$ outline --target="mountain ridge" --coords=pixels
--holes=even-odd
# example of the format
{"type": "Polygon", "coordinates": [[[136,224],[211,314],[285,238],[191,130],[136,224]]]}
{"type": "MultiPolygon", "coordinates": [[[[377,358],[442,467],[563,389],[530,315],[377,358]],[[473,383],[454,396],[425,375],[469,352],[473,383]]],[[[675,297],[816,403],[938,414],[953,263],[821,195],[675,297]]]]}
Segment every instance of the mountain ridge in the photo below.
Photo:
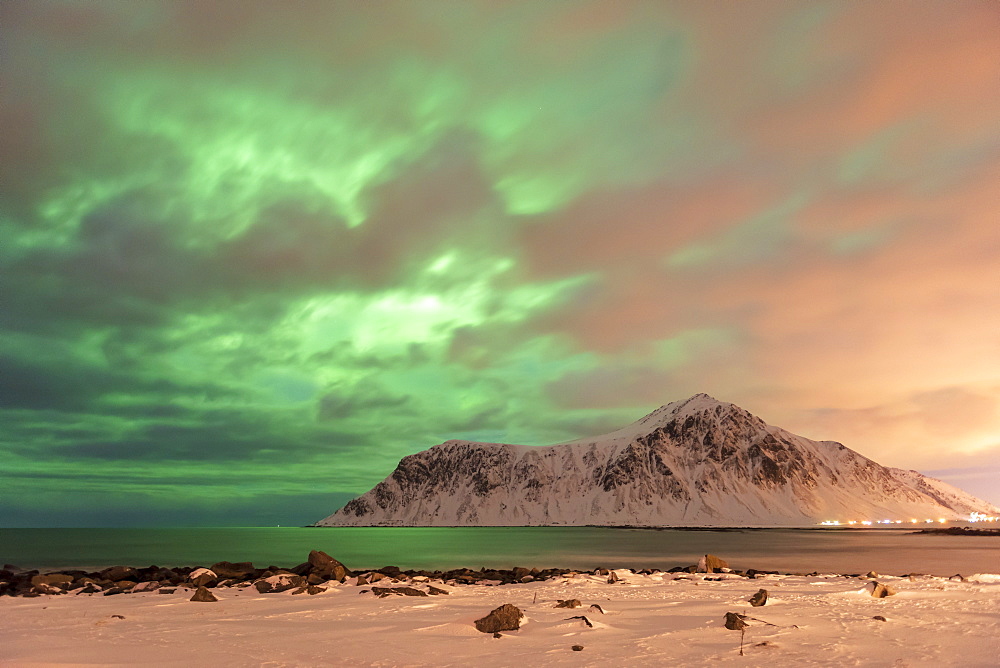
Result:
{"type": "Polygon", "coordinates": [[[535,446],[450,440],[402,459],[390,476],[315,526],[517,526],[550,525],[661,526],[682,525],[725,526],[745,525],[792,526],[833,522],[958,518],[976,512],[999,515],[1000,509],[922,473],[885,467],[837,442],[810,440],[773,426],[736,405],[719,401],[706,394],[697,394],[687,399],[666,404],[627,426],[607,434],[545,446],[535,446]]]}

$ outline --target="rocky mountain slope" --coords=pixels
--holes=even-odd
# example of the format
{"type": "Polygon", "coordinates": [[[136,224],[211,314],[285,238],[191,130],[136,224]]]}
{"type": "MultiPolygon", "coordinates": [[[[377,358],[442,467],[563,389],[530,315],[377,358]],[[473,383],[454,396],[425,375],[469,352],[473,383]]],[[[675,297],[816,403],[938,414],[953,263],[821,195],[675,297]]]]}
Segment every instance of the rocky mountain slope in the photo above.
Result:
{"type": "Polygon", "coordinates": [[[739,407],[701,394],[660,408],[627,427],[606,435],[542,447],[451,440],[402,459],[393,473],[375,487],[320,522],[316,526],[681,525],[735,526],[810,525],[825,521],[862,522],[958,519],[975,512],[1000,516],[1000,509],[950,486],[916,472],[885,467],[835,442],[809,440],[768,424],[739,407]]]}

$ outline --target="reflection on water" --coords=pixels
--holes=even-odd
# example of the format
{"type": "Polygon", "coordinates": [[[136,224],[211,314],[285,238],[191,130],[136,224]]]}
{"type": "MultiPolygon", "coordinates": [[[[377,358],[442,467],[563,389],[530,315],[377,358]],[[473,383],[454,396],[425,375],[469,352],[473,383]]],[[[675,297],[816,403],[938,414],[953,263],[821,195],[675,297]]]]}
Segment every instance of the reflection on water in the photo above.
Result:
{"type": "Polygon", "coordinates": [[[93,568],[116,564],[173,566],[206,565],[219,561],[251,561],[258,566],[292,566],[304,561],[310,549],[322,549],[354,569],[394,565],[405,569],[544,567],[591,569],[597,567],[667,568],[696,563],[701,554],[714,553],[729,561],[733,568],[809,572],[863,573],[872,570],[892,574],[915,572],[940,575],[1000,571],[1000,537],[914,535],[906,530],[808,530],[786,529],[709,531],[567,527],[381,528],[351,528],[188,528],[166,529],[0,529],[0,562],[26,567],[53,568],[93,568]]]}

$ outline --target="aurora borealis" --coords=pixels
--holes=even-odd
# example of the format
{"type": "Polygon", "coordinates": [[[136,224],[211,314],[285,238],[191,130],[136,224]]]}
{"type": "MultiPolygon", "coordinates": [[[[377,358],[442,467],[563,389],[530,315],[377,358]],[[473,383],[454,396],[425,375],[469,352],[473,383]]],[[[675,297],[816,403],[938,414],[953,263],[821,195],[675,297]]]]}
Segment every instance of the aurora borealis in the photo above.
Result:
{"type": "Polygon", "coordinates": [[[1000,29],[995,2],[434,2],[33,0],[0,5],[0,526],[303,524],[317,520],[388,475],[399,458],[451,438],[543,444],[610,431],[669,401],[705,391],[808,438],[837,440],[885,465],[918,469],[1000,504],[1000,29]]]}

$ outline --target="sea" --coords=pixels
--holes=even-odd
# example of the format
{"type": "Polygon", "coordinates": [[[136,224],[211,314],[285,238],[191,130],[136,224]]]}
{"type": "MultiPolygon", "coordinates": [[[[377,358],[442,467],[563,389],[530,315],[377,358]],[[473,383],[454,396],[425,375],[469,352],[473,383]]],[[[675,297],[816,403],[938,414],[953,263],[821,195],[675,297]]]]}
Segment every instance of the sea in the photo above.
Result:
{"type": "Polygon", "coordinates": [[[754,569],[796,573],[859,573],[951,575],[1000,572],[1000,536],[919,534],[907,529],[677,529],[581,527],[530,527],[402,528],[227,527],[198,528],[0,529],[0,564],[44,570],[71,569],[94,570],[112,565],[207,566],[219,561],[249,561],[258,567],[291,567],[305,561],[311,549],[323,550],[356,571],[391,565],[404,569],[433,570],[523,567],[584,569],[605,568],[668,568],[695,564],[704,553],[725,558],[733,569],[754,569]]]}

